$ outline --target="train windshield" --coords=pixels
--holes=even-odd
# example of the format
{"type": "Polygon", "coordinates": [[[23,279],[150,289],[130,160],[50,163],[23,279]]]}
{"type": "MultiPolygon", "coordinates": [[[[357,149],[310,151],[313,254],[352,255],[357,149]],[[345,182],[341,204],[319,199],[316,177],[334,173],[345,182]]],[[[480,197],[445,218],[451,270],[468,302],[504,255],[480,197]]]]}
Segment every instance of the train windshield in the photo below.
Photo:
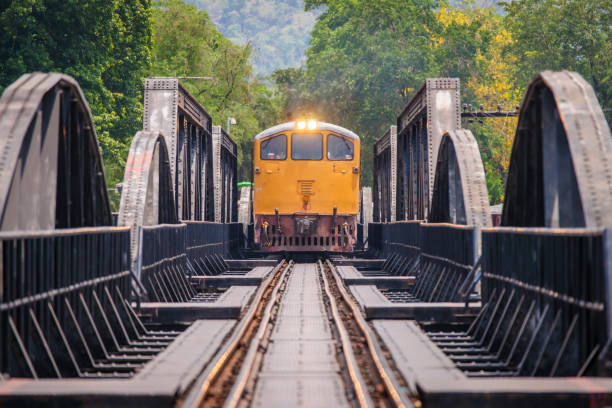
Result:
{"type": "Polygon", "coordinates": [[[322,134],[316,133],[318,134],[292,134],[291,151],[291,157],[295,160],[321,160],[323,157],[323,139],[322,134]]]}
{"type": "Polygon", "coordinates": [[[330,133],[327,137],[327,160],[353,160],[354,150],[354,146],[353,142],[342,137],[337,136],[330,133]]]}
{"type": "Polygon", "coordinates": [[[285,160],[287,155],[287,137],[284,133],[280,135],[271,137],[262,141],[260,147],[260,158],[263,160],[285,160]]]}

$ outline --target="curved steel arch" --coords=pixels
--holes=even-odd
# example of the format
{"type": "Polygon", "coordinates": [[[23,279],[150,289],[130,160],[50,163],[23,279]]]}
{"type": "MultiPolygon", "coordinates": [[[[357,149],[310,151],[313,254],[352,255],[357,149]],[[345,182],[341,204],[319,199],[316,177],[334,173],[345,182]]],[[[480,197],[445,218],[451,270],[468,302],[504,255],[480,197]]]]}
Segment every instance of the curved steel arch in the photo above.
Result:
{"type": "Polygon", "coordinates": [[[610,130],[591,86],[577,73],[565,71],[558,72],[544,71],[533,78],[529,85],[520,110],[518,125],[512,150],[502,217],[502,226],[590,227],[612,226],[612,141],[610,130]]]}
{"type": "Polygon", "coordinates": [[[458,129],[444,133],[438,151],[436,170],[429,222],[444,222],[458,224],[482,226],[491,226],[491,221],[488,194],[483,164],[476,141],[470,130],[464,129],[458,129]]]}
{"type": "Polygon", "coordinates": [[[132,141],[125,170],[119,212],[118,225],[134,227],[150,225],[167,224],[174,224],[178,223],[173,190],[168,150],[163,135],[157,131],[138,131],[132,141]]]}
{"type": "Polygon", "coordinates": [[[78,84],[72,77],[58,73],[34,73],[23,75],[5,90],[0,101],[0,230],[46,230],[58,228],[111,225],[112,221],[102,162],[90,109],[78,84]]]}

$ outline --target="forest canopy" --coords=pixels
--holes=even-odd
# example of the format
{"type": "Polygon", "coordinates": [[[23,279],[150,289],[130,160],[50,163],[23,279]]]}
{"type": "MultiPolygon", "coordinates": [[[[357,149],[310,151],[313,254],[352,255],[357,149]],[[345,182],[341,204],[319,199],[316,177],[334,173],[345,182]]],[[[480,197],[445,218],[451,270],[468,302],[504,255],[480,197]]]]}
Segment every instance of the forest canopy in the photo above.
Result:
{"type": "MultiPolygon", "coordinates": [[[[0,9],[0,92],[24,73],[38,71],[46,72],[55,71],[66,73],[76,78],[84,92],[92,112],[105,163],[105,172],[109,186],[113,186],[123,178],[123,170],[131,138],[142,125],[142,97],[143,79],[149,72],[151,60],[151,4],[149,0],[92,0],[88,1],[42,0],[15,0],[2,2],[0,9]]],[[[118,197],[111,188],[111,196],[116,204],[118,197]]]]}
{"type": "Polygon", "coordinates": [[[114,188],[122,179],[131,139],[142,127],[144,79],[149,76],[192,76],[211,77],[211,81],[183,80],[185,85],[212,115],[215,124],[223,125],[228,115],[237,119],[237,125],[232,127],[231,135],[239,146],[239,171],[241,179],[250,179],[251,138],[261,129],[274,125],[278,120],[279,109],[271,91],[253,77],[250,63],[251,47],[234,44],[219,33],[207,14],[180,0],[70,0],[12,0],[0,5],[0,92],[24,73],[38,71],[57,71],[66,73],[76,78],[83,90],[91,108],[104,160],[106,178],[114,208],[117,209],[119,197],[114,188]]]}
{"type": "Polygon", "coordinates": [[[252,50],[249,45],[236,45],[219,33],[205,11],[198,10],[180,0],[163,0],[156,3],[153,9],[153,52],[151,73],[156,76],[207,77],[211,80],[187,79],[182,81],[185,86],[202,104],[212,116],[215,124],[225,127],[226,119],[231,116],[236,119],[237,125],[231,127],[231,136],[239,147],[239,180],[247,180],[251,178],[252,139],[261,130],[274,125],[279,121],[280,106],[278,100],[274,98],[272,91],[258,81],[253,75],[250,60],[252,50]]]}
{"type": "MultiPolygon", "coordinates": [[[[460,77],[462,102],[491,109],[515,110],[532,75],[545,69],[578,71],[592,84],[609,121],[612,102],[612,42],[610,38],[612,11],[609,0],[511,0],[486,8],[487,1],[455,4],[434,0],[305,0],[303,11],[300,1],[256,0],[187,0],[111,0],[7,0],[0,2],[0,92],[23,73],[37,71],[61,71],[77,78],[91,107],[104,157],[106,176],[115,208],[119,198],[112,188],[121,181],[131,138],[142,126],[142,95],[146,76],[204,77],[208,79],[183,79],[184,84],[212,115],[215,124],[223,125],[229,116],[237,120],[230,133],[239,146],[239,179],[250,180],[252,137],[264,128],[305,113],[348,128],[361,135],[363,142],[363,185],[372,184],[372,146],[427,77],[460,77]],[[254,50],[250,38],[237,38],[246,31],[262,33],[269,48],[254,50]],[[265,58],[265,73],[279,67],[267,78],[257,78],[253,68],[254,58],[265,58]],[[215,23],[236,31],[235,43],[221,33],[215,23]],[[208,7],[214,15],[214,22],[202,8],[208,7]],[[296,51],[307,47],[305,56],[296,51]]],[[[491,203],[503,202],[504,185],[515,126],[513,117],[463,123],[475,133],[482,153],[491,203]]]]}
{"type": "MultiPolygon", "coordinates": [[[[511,112],[519,104],[529,79],[538,72],[545,69],[578,71],[593,85],[602,106],[610,109],[612,82],[612,49],[610,35],[612,9],[609,0],[517,0],[501,3],[503,14],[498,7],[476,7],[468,3],[458,7],[432,0],[306,0],[306,8],[324,8],[315,25],[305,67],[278,71],[273,75],[283,92],[285,112],[313,112],[318,118],[340,124],[357,132],[363,139],[363,184],[370,185],[372,178],[372,144],[395,120],[398,113],[427,77],[460,77],[462,102],[495,110],[498,105],[511,112]]],[[[491,203],[503,202],[504,185],[516,121],[510,117],[462,124],[472,130],[478,141],[483,159],[491,203]]]]}

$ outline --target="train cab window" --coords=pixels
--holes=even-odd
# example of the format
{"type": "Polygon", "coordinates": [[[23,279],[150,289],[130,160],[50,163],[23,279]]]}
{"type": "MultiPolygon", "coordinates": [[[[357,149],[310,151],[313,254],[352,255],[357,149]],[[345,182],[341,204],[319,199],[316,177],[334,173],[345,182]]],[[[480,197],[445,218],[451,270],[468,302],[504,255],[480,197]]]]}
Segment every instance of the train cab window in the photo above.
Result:
{"type": "Polygon", "coordinates": [[[262,141],[260,147],[260,158],[263,160],[285,160],[287,156],[287,137],[284,133],[280,135],[271,137],[262,141]]]}
{"type": "Polygon", "coordinates": [[[353,142],[345,138],[341,137],[331,134],[327,135],[327,160],[353,160],[354,154],[354,146],[353,142]]]}
{"type": "Polygon", "coordinates": [[[291,149],[291,157],[295,160],[321,160],[323,157],[323,135],[318,133],[316,134],[292,134],[291,149]]]}

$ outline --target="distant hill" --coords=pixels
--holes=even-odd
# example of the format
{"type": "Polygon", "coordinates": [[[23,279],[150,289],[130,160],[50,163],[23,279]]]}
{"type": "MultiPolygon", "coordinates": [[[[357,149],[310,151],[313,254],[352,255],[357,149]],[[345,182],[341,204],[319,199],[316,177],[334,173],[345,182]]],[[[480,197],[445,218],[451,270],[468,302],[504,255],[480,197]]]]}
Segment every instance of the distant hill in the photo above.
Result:
{"type": "MultiPolygon", "coordinates": [[[[246,44],[249,40],[253,47],[253,68],[256,75],[267,75],[280,68],[295,67],[304,64],[306,60],[305,51],[309,44],[311,31],[317,17],[322,11],[304,11],[304,0],[183,0],[207,12],[219,31],[226,37],[238,44],[246,44]]],[[[500,0],[449,0],[450,4],[460,8],[469,7],[496,7],[501,13],[501,8],[496,6],[500,0]]]]}
{"type": "Polygon", "coordinates": [[[220,32],[235,43],[244,44],[250,41],[254,49],[253,66],[256,75],[267,75],[277,69],[298,66],[305,62],[305,51],[311,38],[310,34],[316,19],[317,13],[304,11],[304,0],[184,0],[200,9],[206,10],[220,32]]]}

